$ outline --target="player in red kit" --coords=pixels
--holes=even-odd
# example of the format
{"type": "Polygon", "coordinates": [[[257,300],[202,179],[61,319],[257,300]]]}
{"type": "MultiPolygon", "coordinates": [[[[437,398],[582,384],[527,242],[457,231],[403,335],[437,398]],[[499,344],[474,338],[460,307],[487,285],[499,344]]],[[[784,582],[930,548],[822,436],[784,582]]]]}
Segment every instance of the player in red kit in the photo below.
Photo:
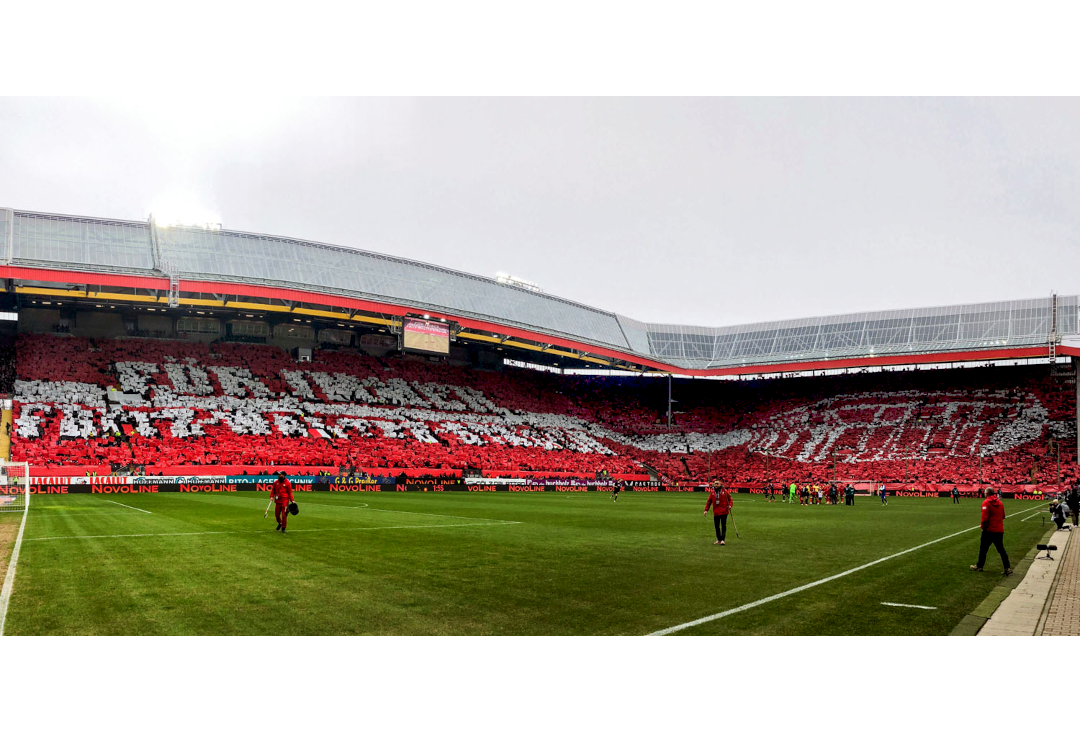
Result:
{"type": "Polygon", "coordinates": [[[278,525],[276,529],[284,533],[286,530],[287,520],[289,513],[288,508],[289,504],[293,502],[293,495],[291,483],[286,478],[284,472],[279,472],[277,479],[272,485],[271,490],[271,497],[275,505],[275,515],[278,525]]]}

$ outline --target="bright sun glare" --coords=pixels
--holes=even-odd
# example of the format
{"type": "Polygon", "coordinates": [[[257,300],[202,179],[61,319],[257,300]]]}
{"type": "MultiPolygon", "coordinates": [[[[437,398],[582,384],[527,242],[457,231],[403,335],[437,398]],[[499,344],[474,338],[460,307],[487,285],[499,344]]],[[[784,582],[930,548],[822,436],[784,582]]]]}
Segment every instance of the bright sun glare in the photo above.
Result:
{"type": "Polygon", "coordinates": [[[155,224],[161,227],[180,226],[215,227],[220,225],[220,215],[210,210],[199,202],[185,196],[170,195],[158,198],[154,203],[151,210],[155,224]]]}

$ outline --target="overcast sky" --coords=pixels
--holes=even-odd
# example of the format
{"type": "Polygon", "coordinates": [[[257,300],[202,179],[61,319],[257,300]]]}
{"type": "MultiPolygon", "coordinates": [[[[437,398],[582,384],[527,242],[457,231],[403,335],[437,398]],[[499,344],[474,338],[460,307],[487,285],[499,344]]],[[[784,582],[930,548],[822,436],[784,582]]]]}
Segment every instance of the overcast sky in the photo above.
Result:
{"type": "Polygon", "coordinates": [[[140,220],[151,214],[210,219],[233,229],[297,237],[391,254],[489,276],[503,271],[534,281],[547,292],[645,321],[721,325],[847,312],[1079,293],[1080,103],[1075,99],[687,99],[529,98],[213,100],[17,99],[0,99],[0,207],[140,220]]]}

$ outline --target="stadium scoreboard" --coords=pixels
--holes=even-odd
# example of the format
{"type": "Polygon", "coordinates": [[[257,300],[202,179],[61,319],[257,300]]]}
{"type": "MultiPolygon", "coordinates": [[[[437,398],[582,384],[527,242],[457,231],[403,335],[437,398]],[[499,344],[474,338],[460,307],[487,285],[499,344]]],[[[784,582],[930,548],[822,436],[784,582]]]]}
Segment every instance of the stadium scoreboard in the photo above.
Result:
{"type": "Polygon", "coordinates": [[[402,325],[402,345],[404,350],[422,353],[447,355],[449,351],[450,335],[450,326],[446,323],[420,319],[404,318],[402,325]]]}

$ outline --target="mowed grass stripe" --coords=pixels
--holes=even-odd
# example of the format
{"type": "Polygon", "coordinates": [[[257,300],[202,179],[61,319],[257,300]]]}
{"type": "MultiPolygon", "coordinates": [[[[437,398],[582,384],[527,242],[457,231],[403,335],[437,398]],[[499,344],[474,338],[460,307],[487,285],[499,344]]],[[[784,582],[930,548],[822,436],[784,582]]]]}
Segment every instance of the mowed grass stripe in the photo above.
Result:
{"type": "MultiPolygon", "coordinates": [[[[125,495],[133,504],[168,516],[173,530],[255,531],[249,533],[112,541],[39,541],[25,546],[9,620],[10,633],[31,634],[642,634],[716,612],[717,606],[738,606],[977,524],[978,501],[956,506],[945,500],[896,499],[886,508],[865,499],[853,506],[789,506],[741,496],[735,510],[743,538],[712,547],[712,520],[701,515],[704,495],[625,493],[614,505],[607,494],[410,493],[318,494],[318,501],[347,506],[364,502],[385,510],[452,515],[495,521],[521,521],[509,528],[300,532],[300,528],[345,527],[440,523],[448,520],[361,510],[303,509],[283,537],[261,518],[267,499],[262,493],[125,495]]],[[[978,544],[977,532],[891,561],[855,575],[688,632],[766,634],[945,634],[986,595],[995,577],[966,571],[978,544]],[[899,612],[880,605],[882,600],[937,606],[937,612],[899,612]]],[[[1027,538],[1016,526],[1030,527],[1032,545],[1040,533],[1037,521],[1016,524],[1006,534],[1010,552],[1027,538]]]]}
{"type": "MultiPolygon", "coordinates": [[[[825,578],[740,606],[650,633],[657,636],[672,634],[700,625],[708,623],[782,599],[852,575],[888,561],[893,560],[969,532],[979,529],[979,525],[962,530],[878,559],[825,578]]],[[[1025,512],[1041,509],[1041,506],[1032,508],[1025,512]]]]}

